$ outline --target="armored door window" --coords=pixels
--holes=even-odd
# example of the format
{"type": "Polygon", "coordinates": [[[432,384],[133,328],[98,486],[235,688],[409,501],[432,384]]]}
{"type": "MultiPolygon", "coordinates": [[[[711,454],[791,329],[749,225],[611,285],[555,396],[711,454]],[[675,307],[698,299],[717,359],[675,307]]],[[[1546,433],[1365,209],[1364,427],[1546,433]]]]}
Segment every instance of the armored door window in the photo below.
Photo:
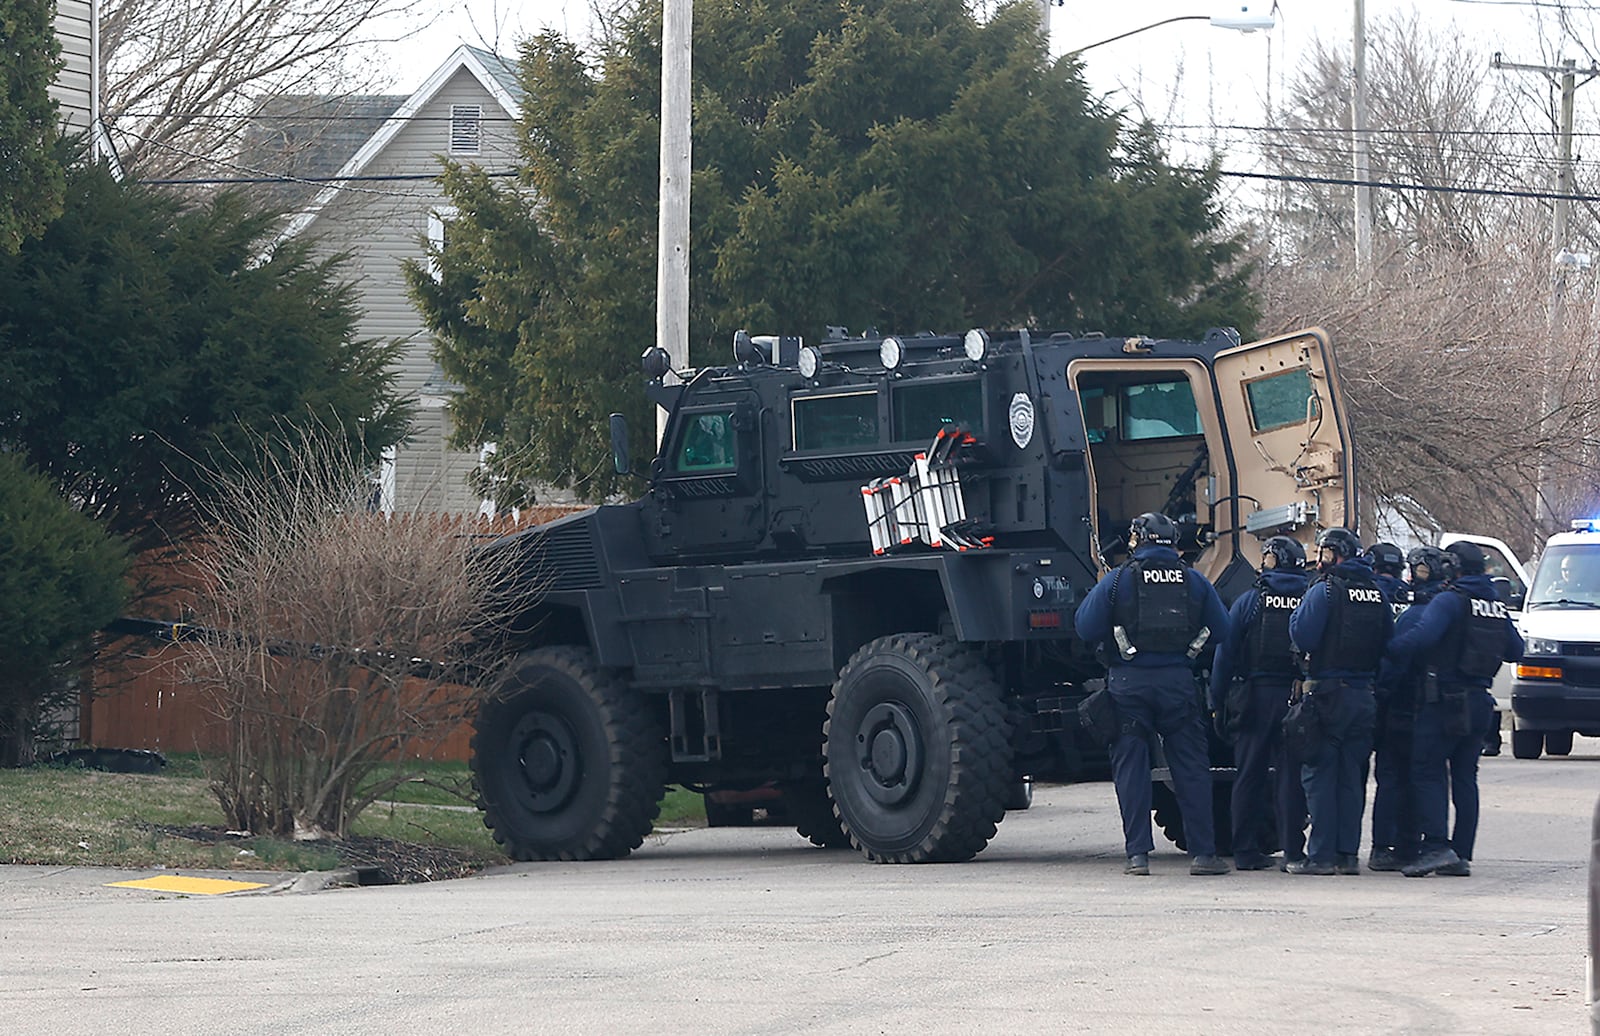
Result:
{"type": "Polygon", "coordinates": [[[674,455],[674,471],[686,473],[712,473],[736,470],[738,460],[737,435],[734,425],[732,408],[691,413],[683,424],[679,446],[674,455]]]}
{"type": "Polygon", "coordinates": [[[973,378],[959,378],[898,385],[892,390],[891,402],[894,442],[929,442],[945,425],[957,425],[976,434],[984,430],[984,400],[981,380],[973,378]]]}
{"type": "Polygon", "coordinates": [[[793,397],[791,401],[793,447],[797,450],[818,450],[874,446],[879,442],[878,397],[876,391],[793,397]]]}
{"type": "Polygon", "coordinates": [[[1246,384],[1246,392],[1253,428],[1258,432],[1304,423],[1317,415],[1317,399],[1307,367],[1299,367],[1254,380],[1246,384]]]}
{"type": "Polygon", "coordinates": [[[1192,390],[1187,378],[1126,386],[1122,392],[1121,423],[1121,438],[1129,441],[1202,435],[1203,430],[1192,390]]]}

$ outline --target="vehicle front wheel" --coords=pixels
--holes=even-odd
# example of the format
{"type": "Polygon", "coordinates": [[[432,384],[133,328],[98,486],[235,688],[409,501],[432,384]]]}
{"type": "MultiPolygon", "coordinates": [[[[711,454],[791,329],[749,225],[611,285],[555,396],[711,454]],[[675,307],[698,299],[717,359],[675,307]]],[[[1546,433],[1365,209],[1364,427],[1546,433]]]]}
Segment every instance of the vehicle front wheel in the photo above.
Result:
{"type": "Polygon", "coordinates": [[[1538,730],[1529,730],[1514,728],[1511,735],[1513,755],[1518,759],[1538,759],[1542,752],[1545,740],[1545,732],[1538,730]]]}
{"type": "Polygon", "coordinates": [[[1003,819],[1014,779],[1006,714],[996,678],[977,654],[945,637],[928,634],[901,634],[875,639],[856,652],[834,685],[824,728],[825,772],[841,826],[858,848],[872,861],[897,863],[956,862],[971,858],[984,848],[1003,819]]]}
{"type": "Polygon", "coordinates": [[[550,647],[529,652],[516,659],[502,681],[480,703],[474,726],[471,768],[484,823],[515,860],[581,860],[622,858],[640,845],[658,813],[666,774],[666,742],[659,718],[645,697],[596,665],[589,650],[570,647],[550,647]]]}

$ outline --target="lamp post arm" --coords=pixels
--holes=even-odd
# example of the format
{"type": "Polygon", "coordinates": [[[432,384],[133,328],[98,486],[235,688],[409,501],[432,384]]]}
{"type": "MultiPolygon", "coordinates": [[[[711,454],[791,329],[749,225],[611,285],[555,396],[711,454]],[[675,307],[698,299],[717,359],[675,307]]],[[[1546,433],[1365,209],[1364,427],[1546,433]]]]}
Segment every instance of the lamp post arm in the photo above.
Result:
{"type": "Polygon", "coordinates": [[[1160,21],[1105,39],[1068,51],[1066,56],[1076,56],[1094,48],[1121,40],[1145,31],[1176,22],[1196,20],[1210,21],[1211,17],[1207,15],[1188,15],[1173,17],[1160,21]]]}

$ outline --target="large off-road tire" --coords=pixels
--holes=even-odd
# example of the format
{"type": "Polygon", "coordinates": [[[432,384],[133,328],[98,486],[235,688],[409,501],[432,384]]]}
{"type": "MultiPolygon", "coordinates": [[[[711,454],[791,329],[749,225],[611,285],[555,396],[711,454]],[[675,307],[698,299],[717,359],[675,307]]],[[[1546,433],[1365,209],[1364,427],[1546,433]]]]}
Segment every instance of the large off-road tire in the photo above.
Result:
{"type": "Polygon", "coordinates": [[[930,634],[899,634],[873,640],[856,652],[835,682],[824,727],[825,771],[839,822],[854,844],[872,861],[901,863],[956,862],[970,859],[986,846],[1003,818],[1014,777],[1006,714],[994,675],[974,652],[944,637],[930,634]]]}
{"type": "Polygon", "coordinates": [[[1570,731],[1547,731],[1544,736],[1544,749],[1547,754],[1553,756],[1569,756],[1572,750],[1574,733],[1570,731]]]}
{"type": "Polygon", "coordinates": [[[1545,732],[1540,730],[1529,730],[1514,728],[1511,735],[1513,755],[1518,759],[1538,759],[1543,751],[1545,740],[1545,732]]]}
{"type": "MultiPolygon", "coordinates": [[[[1188,852],[1182,811],[1173,789],[1164,781],[1154,781],[1152,787],[1152,809],[1155,824],[1179,851],[1188,852]]],[[[1213,824],[1217,855],[1232,855],[1232,781],[1213,781],[1213,824]]],[[[1269,845],[1278,839],[1270,816],[1262,820],[1273,831],[1264,844],[1269,845]]]]}
{"type": "Polygon", "coordinates": [[[821,779],[788,782],[783,785],[784,802],[797,833],[819,848],[848,848],[852,845],[849,836],[843,829],[835,812],[825,784],[821,779]]]}
{"type": "Polygon", "coordinates": [[[518,860],[581,860],[622,858],[641,844],[659,810],[666,772],[666,742],[658,717],[644,697],[596,665],[588,649],[553,646],[528,652],[516,659],[501,682],[480,704],[475,722],[471,768],[484,823],[510,856],[518,860]]]}

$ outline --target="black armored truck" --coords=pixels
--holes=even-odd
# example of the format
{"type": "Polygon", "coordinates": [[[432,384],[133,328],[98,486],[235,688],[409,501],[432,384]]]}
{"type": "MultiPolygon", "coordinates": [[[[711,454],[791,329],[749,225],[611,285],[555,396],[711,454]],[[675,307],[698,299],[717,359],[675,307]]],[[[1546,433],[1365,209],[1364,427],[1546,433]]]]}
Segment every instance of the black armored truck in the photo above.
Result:
{"type": "MultiPolygon", "coordinates": [[[[962,861],[985,848],[1025,779],[1073,781],[1097,747],[1085,739],[1075,708],[1105,669],[1073,632],[1074,608],[1103,572],[1124,560],[1129,520],[1145,511],[1165,512],[1181,527],[1180,553],[1229,600],[1254,582],[1264,540],[1283,533],[1306,541],[1356,515],[1353,457],[1330,341],[1316,328],[1244,345],[1231,328],[1189,341],[1019,330],[845,338],[806,345],[795,337],[735,335],[731,364],[673,372],[663,349],[643,355],[648,396],[668,414],[642,499],[594,508],[499,540],[490,549],[515,551],[518,585],[531,588],[508,636],[508,655],[476,713],[472,768],[485,823],[515,859],[616,859],[643,843],[668,782],[707,792],[776,788],[789,822],[818,846],[852,845],[877,862],[962,861]]],[[[613,445],[625,470],[627,432],[613,419],[613,445]]]]}

